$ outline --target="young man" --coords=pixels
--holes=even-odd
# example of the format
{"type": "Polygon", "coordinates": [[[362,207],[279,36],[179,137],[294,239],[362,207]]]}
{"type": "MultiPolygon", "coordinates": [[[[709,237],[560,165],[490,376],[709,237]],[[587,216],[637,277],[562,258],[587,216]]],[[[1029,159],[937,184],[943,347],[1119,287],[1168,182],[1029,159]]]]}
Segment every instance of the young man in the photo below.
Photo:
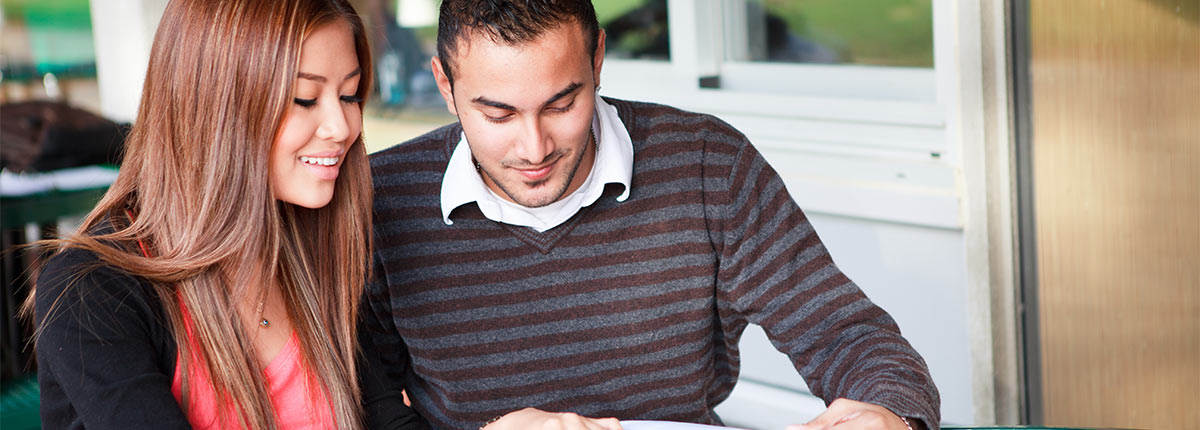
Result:
{"type": "Polygon", "coordinates": [[[391,383],[405,387],[414,407],[436,428],[474,428],[496,416],[527,407],[578,415],[720,424],[712,408],[729,396],[738,375],[738,342],[747,323],[762,325],[778,349],[788,355],[815,395],[832,402],[826,412],[802,428],[937,428],[939,398],[924,362],[900,334],[893,320],[841,273],[771,167],[739,132],[713,117],[656,105],[597,97],[605,39],[588,0],[445,0],[442,4],[434,70],[441,93],[458,122],[376,154],[372,160],[376,191],[376,276],[368,288],[367,330],[375,345],[392,359],[391,383]]]}

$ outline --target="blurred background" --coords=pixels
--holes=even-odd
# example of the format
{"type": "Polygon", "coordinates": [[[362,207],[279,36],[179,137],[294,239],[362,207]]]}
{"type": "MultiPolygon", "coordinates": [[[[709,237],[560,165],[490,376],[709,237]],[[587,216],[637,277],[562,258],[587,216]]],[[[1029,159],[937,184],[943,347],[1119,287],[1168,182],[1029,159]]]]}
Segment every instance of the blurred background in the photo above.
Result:
{"type": "MultiPolygon", "coordinates": [[[[663,103],[717,115],[746,134],[776,168],[843,270],[896,319],[905,335],[926,359],[941,392],[943,423],[950,426],[1016,425],[1141,428],[1200,428],[1200,285],[1200,88],[1200,0],[605,0],[593,2],[609,38],[601,95],[663,103]]],[[[15,246],[71,230],[115,178],[122,138],[136,114],[149,48],[166,0],[0,0],[0,210],[3,214],[4,302],[0,428],[37,428],[37,390],[27,324],[14,316],[42,251],[15,246]]],[[[377,70],[376,93],[364,113],[364,139],[373,153],[453,121],[437,93],[428,61],[435,51],[438,0],[351,0],[369,27],[377,70]]],[[[810,419],[825,408],[757,327],[750,327],[742,343],[742,380],[718,412],[730,426],[764,430],[810,419]]]]}
{"type": "MultiPolygon", "coordinates": [[[[737,60],[765,63],[853,64],[860,65],[929,68],[933,66],[932,9],[930,0],[754,0],[720,5],[746,15],[743,31],[746,47],[735,55],[737,60]]],[[[437,0],[361,0],[358,9],[375,31],[378,97],[366,121],[368,134],[388,137],[383,139],[370,139],[368,145],[373,150],[381,149],[453,120],[446,111],[434,83],[429,60],[436,52],[437,0]]],[[[606,0],[594,2],[598,18],[608,37],[607,58],[669,64],[671,58],[671,36],[667,0],[606,0]]]]}

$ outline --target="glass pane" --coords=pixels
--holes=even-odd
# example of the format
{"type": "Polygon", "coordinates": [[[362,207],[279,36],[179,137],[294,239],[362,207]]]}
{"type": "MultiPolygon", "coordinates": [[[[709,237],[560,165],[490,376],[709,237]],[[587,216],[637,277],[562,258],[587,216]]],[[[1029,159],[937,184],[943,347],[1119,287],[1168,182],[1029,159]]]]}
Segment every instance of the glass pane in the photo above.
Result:
{"type": "Polygon", "coordinates": [[[0,27],[3,31],[0,55],[0,65],[3,69],[5,79],[22,80],[36,80],[47,74],[54,74],[58,78],[95,78],[95,56],[88,0],[4,0],[2,10],[4,23],[0,27]]]}
{"type": "Polygon", "coordinates": [[[365,23],[373,52],[376,72],[374,88],[377,94],[363,112],[363,136],[368,151],[372,153],[421,135],[436,128],[456,120],[448,111],[438,91],[430,64],[431,58],[435,55],[439,0],[350,0],[365,23]]]}
{"type": "Polygon", "coordinates": [[[96,56],[92,31],[92,24],[88,0],[0,0],[0,102],[8,103],[41,100],[67,103],[73,107],[91,111],[99,111],[99,93],[96,77],[96,56]]]}
{"type": "Polygon", "coordinates": [[[728,29],[727,58],[736,61],[754,61],[867,65],[901,67],[933,67],[932,5],[930,0],[745,0],[745,11],[726,10],[726,25],[728,29]]]}
{"type": "MultiPolygon", "coordinates": [[[[351,0],[369,28],[373,30],[371,34],[377,71],[375,89],[379,95],[373,99],[375,103],[389,109],[397,108],[436,111],[443,107],[428,61],[436,52],[437,23],[439,0],[351,0]]],[[[594,3],[598,21],[608,34],[607,56],[619,58],[661,60],[669,60],[666,0],[607,0],[594,3]]]]}
{"type": "Polygon", "coordinates": [[[388,108],[426,108],[433,110],[444,106],[437,89],[429,62],[436,52],[436,28],[438,12],[438,0],[350,0],[369,30],[376,71],[374,89],[378,96],[371,99],[373,103],[388,108]]]}
{"type": "Polygon", "coordinates": [[[666,0],[607,0],[594,3],[598,21],[607,34],[606,45],[606,57],[665,61],[670,59],[670,50],[666,0]]]}

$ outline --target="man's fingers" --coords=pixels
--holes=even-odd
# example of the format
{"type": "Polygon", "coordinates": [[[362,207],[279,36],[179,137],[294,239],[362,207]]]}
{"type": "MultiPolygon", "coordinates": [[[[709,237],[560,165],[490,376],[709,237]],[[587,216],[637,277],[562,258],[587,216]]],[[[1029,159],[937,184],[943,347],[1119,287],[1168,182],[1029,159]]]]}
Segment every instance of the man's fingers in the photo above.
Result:
{"type": "Polygon", "coordinates": [[[815,429],[821,429],[831,427],[836,423],[847,413],[846,408],[847,406],[843,399],[837,399],[830,404],[825,411],[804,425],[808,428],[815,429]]]}
{"type": "Polygon", "coordinates": [[[830,403],[826,410],[812,420],[805,424],[789,426],[787,430],[820,430],[830,428],[847,419],[848,416],[853,414],[857,411],[854,407],[855,402],[845,399],[839,398],[830,403]]]}
{"type": "Polygon", "coordinates": [[[878,429],[884,429],[888,428],[884,417],[881,413],[874,411],[863,411],[854,414],[848,415],[845,420],[839,422],[830,428],[830,430],[855,430],[878,429]]]}
{"type": "Polygon", "coordinates": [[[785,430],[818,430],[821,428],[816,426],[812,426],[808,424],[799,424],[795,425],[789,425],[785,430]]]}
{"type": "Polygon", "coordinates": [[[619,420],[615,418],[604,418],[595,420],[597,422],[602,425],[601,429],[608,430],[623,430],[619,420]]]}
{"type": "Polygon", "coordinates": [[[586,417],[570,412],[557,414],[557,419],[560,428],[571,430],[622,430],[619,421],[614,418],[607,418],[599,419],[586,417]]]}
{"type": "Polygon", "coordinates": [[[833,425],[835,427],[840,424],[845,422],[850,421],[858,417],[863,414],[863,411],[857,411],[842,416],[839,418],[837,420],[833,425]]]}
{"type": "Polygon", "coordinates": [[[597,419],[585,417],[574,414],[565,414],[561,417],[565,428],[569,429],[604,430],[621,430],[620,422],[614,418],[609,418],[597,419]]]}
{"type": "Polygon", "coordinates": [[[560,427],[569,430],[592,430],[590,424],[590,420],[574,413],[566,412],[557,414],[560,423],[560,427]]]}
{"type": "Polygon", "coordinates": [[[620,430],[621,428],[619,421],[614,418],[603,418],[599,419],[591,418],[584,418],[583,423],[588,430],[620,430]]]}

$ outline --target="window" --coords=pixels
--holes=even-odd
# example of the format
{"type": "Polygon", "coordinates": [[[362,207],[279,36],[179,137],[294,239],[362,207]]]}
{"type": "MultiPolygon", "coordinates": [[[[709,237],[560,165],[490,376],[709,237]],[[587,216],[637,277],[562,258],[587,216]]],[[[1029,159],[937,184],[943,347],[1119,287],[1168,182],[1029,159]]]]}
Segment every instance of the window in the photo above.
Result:
{"type": "Polygon", "coordinates": [[[946,12],[953,7],[953,0],[617,0],[624,8],[607,13],[609,27],[621,17],[638,17],[645,24],[640,37],[618,32],[618,41],[610,40],[603,81],[606,95],[631,99],[646,99],[717,114],[766,145],[823,147],[837,152],[881,149],[906,158],[937,158],[945,152],[942,130],[946,114],[940,98],[949,81],[939,82],[937,53],[951,47],[933,38],[939,28],[947,34],[954,30],[946,12]]]}
{"type": "Polygon", "coordinates": [[[931,68],[933,64],[932,0],[743,0],[724,3],[727,33],[726,59],[730,61],[835,64],[931,68]]]}
{"type": "Polygon", "coordinates": [[[779,94],[915,101],[932,101],[935,97],[935,80],[933,72],[933,29],[931,0],[739,0],[722,2],[723,56],[717,79],[711,79],[703,83],[706,87],[779,94]]]}
{"type": "MultiPolygon", "coordinates": [[[[0,27],[3,32],[0,42],[0,76],[5,84],[5,91],[16,90],[13,86],[25,87],[42,86],[45,98],[66,99],[89,108],[97,104],[94,99],[96,67],[88,0],[52,0],[42,1],[20,0],[6,1],[1,8],[4,23],[0,27]]],[[[27,97],[39,91],[25,91],[25,95],[17,95],[16,100],[27,97]]]]}
{"type": "Polygon", "coordinates": [[[594,3],[598,21],[607,34],[606,45],[606,58],[616,58],[666,61],[670,59],[670,42],[666,0],[610,0],[594,3]]]}

